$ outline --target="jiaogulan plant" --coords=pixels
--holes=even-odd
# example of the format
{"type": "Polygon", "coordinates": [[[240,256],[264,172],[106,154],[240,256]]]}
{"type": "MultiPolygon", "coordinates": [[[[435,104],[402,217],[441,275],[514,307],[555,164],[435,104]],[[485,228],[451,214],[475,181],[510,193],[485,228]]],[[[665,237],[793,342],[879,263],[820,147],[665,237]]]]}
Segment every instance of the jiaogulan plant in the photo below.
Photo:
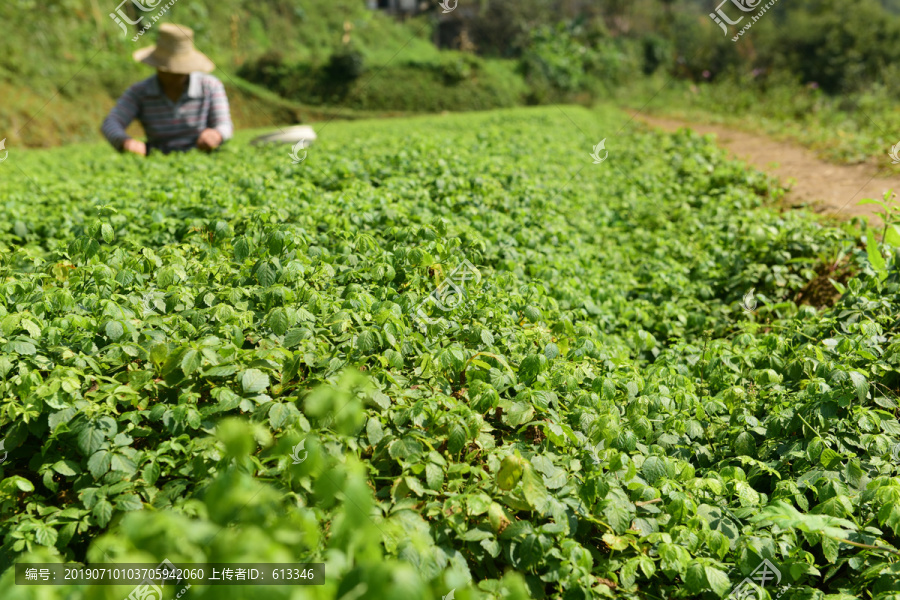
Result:
{"type": "Polygon", "coordinates": [[[827,226],[809,214],[777,209],[782,191],[764,176],[726,158],[709,139],[690,134],[621,133],[625,114],[571,106],[376,122],[328,123],[304,163],[292,164],[287,146],[250,147],[242,137],[211,157],[197,153],[140,159],[94,145],[10,154],[0,171],[0,431],[8,456],[0,466],[0,599],[122,600],[128,586],[15,586],[13,561],[161,562],[323,562],[327,581],[322,587],[192,587],[183,597],[193,599],[454,599],[724,598],[766,559],[780,576],[753,590],[761,598],[900,598],[900,426],[898,422],[900,278],[890,234],[881,245],[867,228],[827,226]],[[479,270],[450,311],[426,300],[464,260],[479,270]],[[595,166],[589,152],[604,137],[610,158],[595,166]],[[305,460],[291,460],[302,441],[305,460]]]}

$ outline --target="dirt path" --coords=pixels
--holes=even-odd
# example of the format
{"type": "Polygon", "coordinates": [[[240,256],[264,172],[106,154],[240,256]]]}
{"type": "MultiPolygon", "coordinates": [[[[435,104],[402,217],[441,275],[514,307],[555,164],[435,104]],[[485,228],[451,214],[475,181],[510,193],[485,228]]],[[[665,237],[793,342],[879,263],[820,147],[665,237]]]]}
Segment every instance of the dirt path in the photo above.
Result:
{"type": "Polygon", "coordinates": [[[786,185],[793,179],[791,190],[785,199],[788,205],[795,206],[806,205],[817,212],[848,218],[858,215],[874,216],[877,207],[872,205],[858,206],[858,202],[866,197],[881,200],[886,189],[893,189],[900,195],[900,177],[878,177],[876,167],[870,164],[852,165],[838,165],[827,162],[817,157],[812,151],[797,145],[774,140],[764,135],[748,133],[718,125],[694,123],[633,113],[636,119],[670,133],[684,126],[702,134],[716,134],[718,144],[734,156],[754,166],[760,170],[776,176],[786,185]]]}

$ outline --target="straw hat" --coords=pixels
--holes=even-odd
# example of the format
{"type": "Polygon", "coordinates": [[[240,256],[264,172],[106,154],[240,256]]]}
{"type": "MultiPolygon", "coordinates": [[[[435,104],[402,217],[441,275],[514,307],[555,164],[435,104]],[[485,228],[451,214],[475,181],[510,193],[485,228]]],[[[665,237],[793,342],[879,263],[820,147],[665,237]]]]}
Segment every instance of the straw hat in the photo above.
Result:
{"type": "Polygon", "coordinates": [[[133,53],[133,58],[137,61],[155,67],[161,71],[178,74],[188,74],[195,71],[212,72],[215,68],[214,63],[202,53],[195,49],[193,42],[194,37],[192,29],[180,25],[165,23],[160,26],[156,45],[140,49],[133,53]]]}

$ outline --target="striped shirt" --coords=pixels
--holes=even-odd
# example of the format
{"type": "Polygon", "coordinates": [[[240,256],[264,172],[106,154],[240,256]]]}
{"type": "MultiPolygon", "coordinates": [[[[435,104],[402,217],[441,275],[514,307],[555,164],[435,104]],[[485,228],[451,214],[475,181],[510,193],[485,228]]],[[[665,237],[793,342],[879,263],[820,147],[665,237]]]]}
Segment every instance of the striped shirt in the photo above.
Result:
{"type": "Polygon", "coordinates": [[[232,138],[233,129],[226,92],[221,81],[210,75],[199,72],[190,73],[187,89],[175,104],[164,94],[156,75],[133,85],[124,93],[103,123],[101,130],[108,141],[116,148],[121,150],[125,141],[130,138],[125,130],[134,119],[139,119],[147,136],[148,147],[167,153],[171,151],[185,151],[195,147],[200,133],[209,127],[215,129],[221,134],[224,142],[232,138]]]}

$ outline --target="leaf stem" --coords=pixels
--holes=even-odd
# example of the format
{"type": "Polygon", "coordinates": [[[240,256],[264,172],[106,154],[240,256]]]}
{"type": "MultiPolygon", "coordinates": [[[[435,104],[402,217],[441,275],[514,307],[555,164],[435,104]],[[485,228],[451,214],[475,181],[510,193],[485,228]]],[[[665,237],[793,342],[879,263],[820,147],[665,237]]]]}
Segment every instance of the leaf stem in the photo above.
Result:
{"type": "Polygon", "coordinates": [[[635,502],[635,506],[637,506],[641,507],[647,505],[653,504],[658,502],[662,502],[664,500],[661,498],[657,498],[652,500],[647,501],[635,502]]]}
{"type": "Polygon", "coordinates": [[[586,520],[595,524],[600,525],[606,528],[610,533],[615,533],[612,527],[589,514],[583,516],[586,520]]]}
{"type": "Polygon", "coordinates": [[[817,429],[812,426],[804,419],[802,415],[798,412],[797,415],[804,424],[808,427],[820,438],[822,438],[821,434],[819,433],[817,429]]]}
{"type": "Polygon", "coordinates": [[[841,538],[833,538],[838,541],[852,546],[868,549],[877,550],[881,550],[900,556],[900,552],[889,548],[871,545],[855,542],[841,538]]]}
{"type": "Polygon", "coordinates": [[[486,352],[478,352],[468,359],[462,371],[464,373],[467,369],[470,363],[476,358],[480,356],[487,356],[495,359],[499,362],[515,377],[515,373],[510,367],[506,361],[500,356],[492,353],[486,352]]]}

